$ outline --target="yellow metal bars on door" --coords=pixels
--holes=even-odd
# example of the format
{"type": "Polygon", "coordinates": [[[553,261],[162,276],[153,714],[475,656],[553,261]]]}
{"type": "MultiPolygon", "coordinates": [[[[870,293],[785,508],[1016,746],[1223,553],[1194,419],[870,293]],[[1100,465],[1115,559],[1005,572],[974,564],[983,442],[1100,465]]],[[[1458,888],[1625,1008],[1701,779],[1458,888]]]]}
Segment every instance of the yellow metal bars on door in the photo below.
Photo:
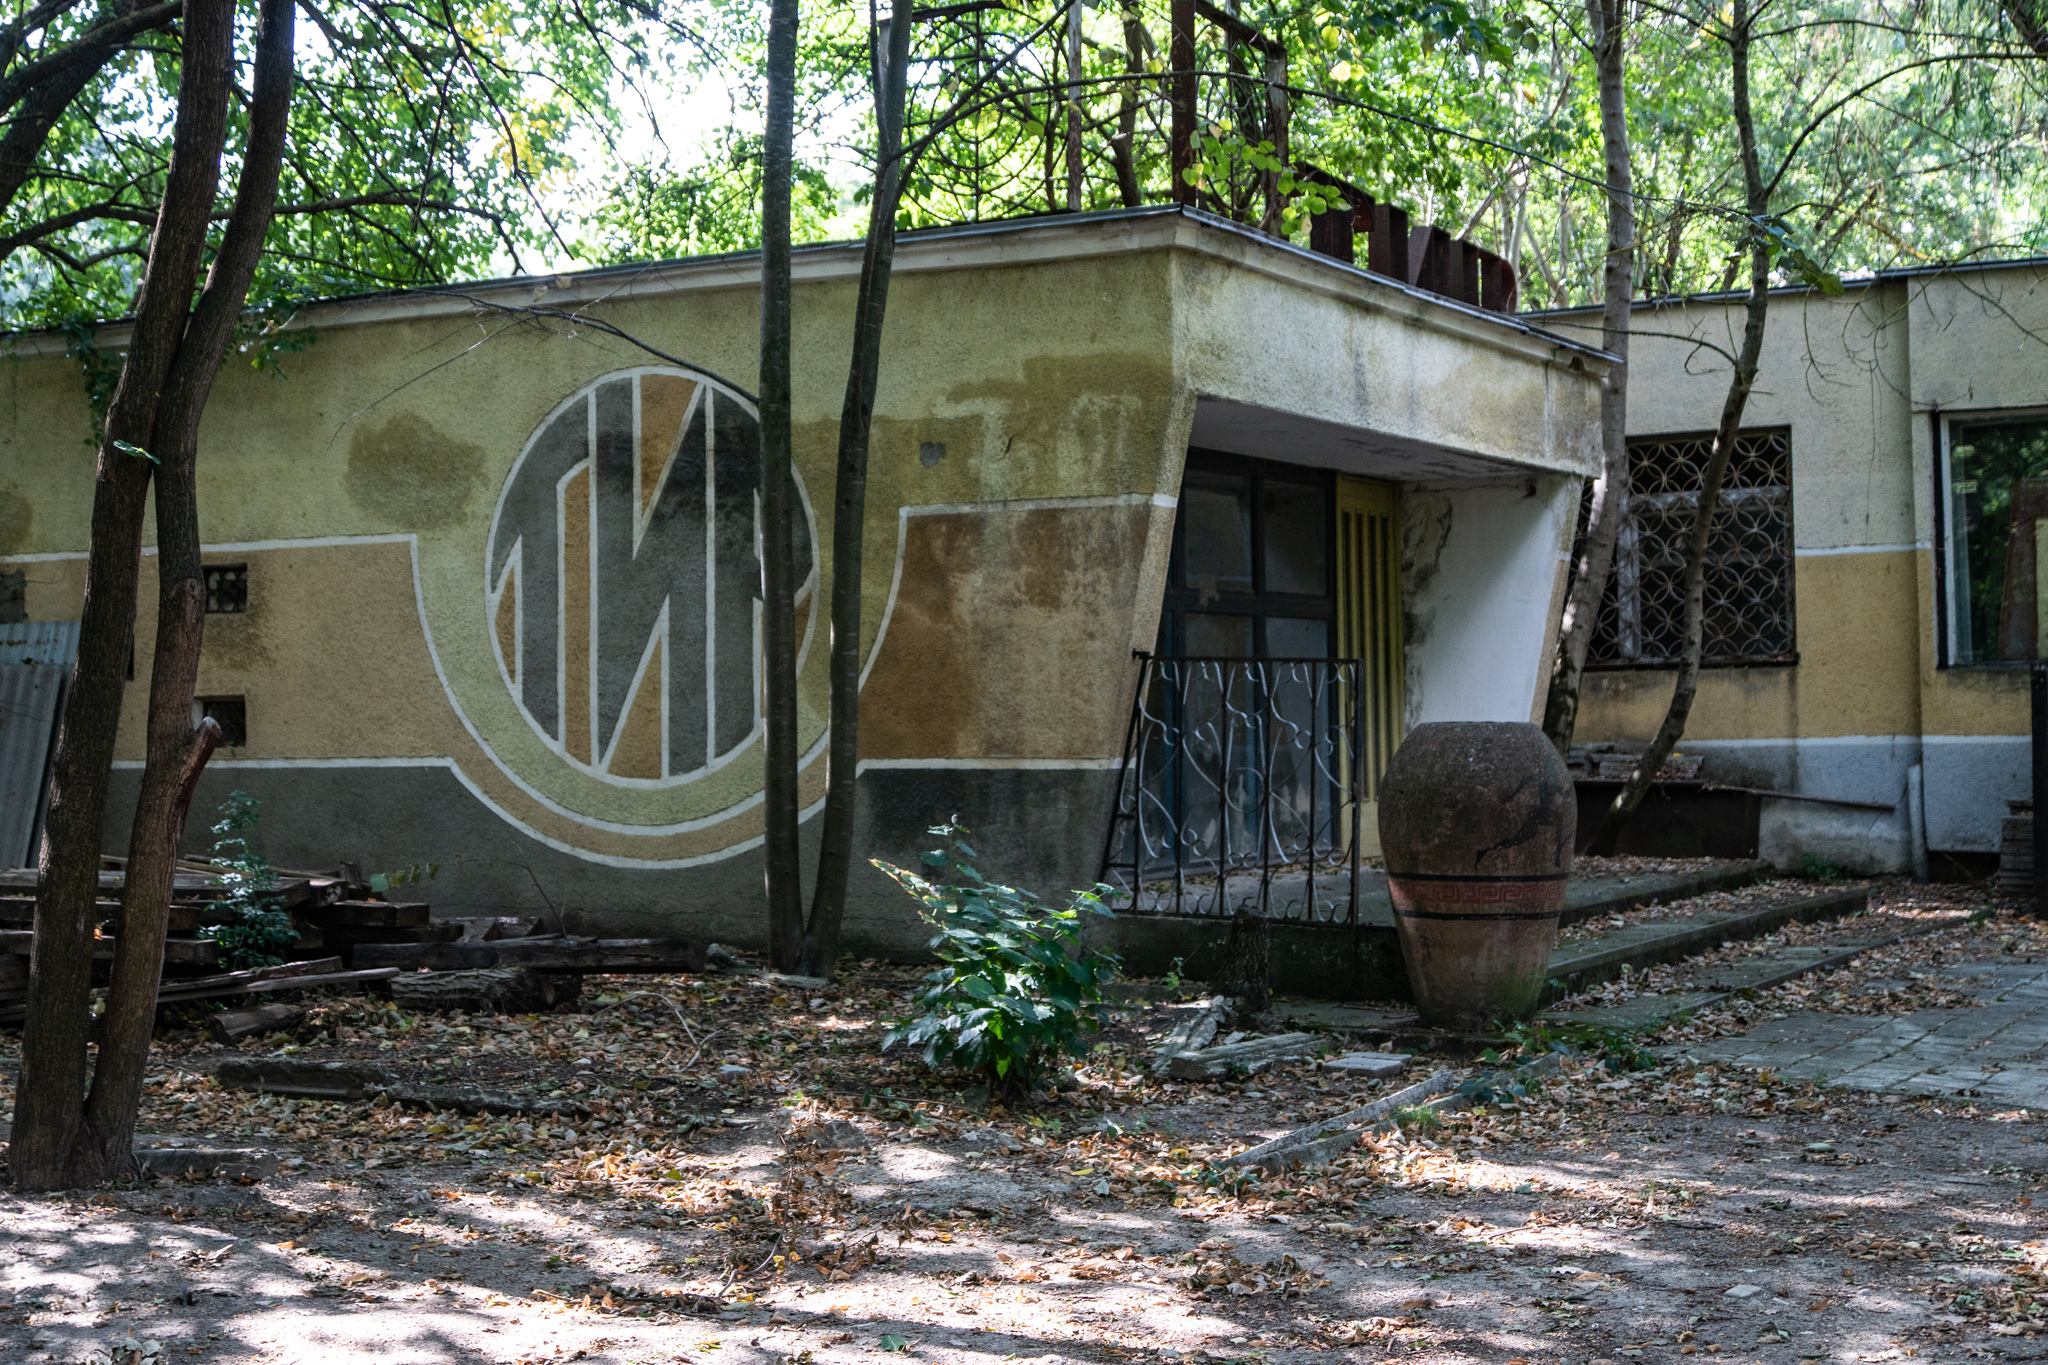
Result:
{"type": "Polygon", "coordinates": [[[1363,789],[1368,805],[1362,814],[1363,840],[1368,848],[1377,848],[1376,803],[1380,779],[1403,736],[1401,688],[1404,664],[1402,650],[1398,497],[1394,487],[1342,475],[1337,479],[1337,655],[1360,660],[1364,705],[1345,697],[1346,715],[1360,715],[1363,789]]]}

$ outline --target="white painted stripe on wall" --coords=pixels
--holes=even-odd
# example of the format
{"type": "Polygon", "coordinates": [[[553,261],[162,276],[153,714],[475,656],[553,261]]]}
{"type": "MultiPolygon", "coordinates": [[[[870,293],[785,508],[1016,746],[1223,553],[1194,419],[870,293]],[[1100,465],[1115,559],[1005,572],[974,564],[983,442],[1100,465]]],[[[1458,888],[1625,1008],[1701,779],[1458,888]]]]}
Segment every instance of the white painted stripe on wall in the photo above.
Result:
{"type": "Polygon", "coordinates": [[[1795,548],[1794,553],[1797,558],[1864,554],[1909,552],[1932,549],[1931,542],[1916,542],[1907,543],[1817,548],[1795,548]]]}
{"type": "MultiPolygon", "coordinates": [[[[413,538],[410,534],[365,534],[202,544],[202,554],[240,553],[385,544],[410,544],[413,538]]],[[[49,562],[87,559],[87,551],[60,551],[0,556],[0,562],[49,562]]],[[[157,546],[146,545],[140,551],[145,557],[158,554],[157,546]]]]}
{"type": "MultiPolygon", "coordinates": [[[[872,770],[1081,770],[1090,771],[1118,769],[1123,761],[1119,758],[942,758],[864,759],[857,764],[857,775],[872,770]]],[[[331,757],[327,758],[275,758],[212,760],[207,769],[291,770],[369,768],[388,769],[426,769],[450,767],[455,761],[447,757],[406,757],[372,758],[331,757]]],[[[114,760],[111,767],[123,770],[142,770],[146,764],[140,760],[114,760]]],[[[650,827],[620,827],[633,832],[650,827]]]]}
{"type": "Polygon", "coordinates": [[[946,770],[1103,771],[1119,769],[1122,758],[918,758],[914,759],[869,759],[860,761],[856,771],[862,773],[872,770],[946,770]]]}

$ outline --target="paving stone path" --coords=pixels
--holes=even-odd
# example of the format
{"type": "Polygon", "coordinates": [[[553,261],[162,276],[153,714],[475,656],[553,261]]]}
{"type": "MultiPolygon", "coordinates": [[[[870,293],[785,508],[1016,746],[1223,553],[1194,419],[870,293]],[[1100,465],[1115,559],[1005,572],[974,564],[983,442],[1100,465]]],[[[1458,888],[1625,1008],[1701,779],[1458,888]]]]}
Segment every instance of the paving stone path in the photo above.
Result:
{"type": "Polygon", "coordinates": [[[1924,1010],[1906,1016],[1876,1017],[1801,1012],[1767,1023],[1742,1036],[1656,1050],[1665,1055],[1725,1062],[1868,1091],[1978,1098],[2017,1106],[2048,1107],[2048,963],[1962,963],[1938,968],[1938,974],[1979,999],[1976,1007],[1924,1010]]]}

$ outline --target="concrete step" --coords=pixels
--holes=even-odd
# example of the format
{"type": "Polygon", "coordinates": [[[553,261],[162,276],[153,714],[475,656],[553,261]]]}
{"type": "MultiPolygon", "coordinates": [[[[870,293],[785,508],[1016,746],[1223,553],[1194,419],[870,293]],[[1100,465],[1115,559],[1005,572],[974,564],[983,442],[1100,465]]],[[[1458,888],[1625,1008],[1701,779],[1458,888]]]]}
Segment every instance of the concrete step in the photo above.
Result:
{"type": "Polygon", "coordinates": [[[1621,1029],[1631,1031],[1655,1027],[1734,996],[1758,992],[1813,973],[1836,970],[1873,949],[1966,922],[1970,916],[1959,914],[1922,921],[1903,931],[1846,936],[1824,945],[1785,947],[1720,966],[1707,978],[1694,980],[1695,989],[1640,996],[1613,1006],[1592,1009],[1545,1012],[1542,1019],[1581,1027],[1621,1029]]]}
{"type": "MultiPolygon", "coordinates": [[[[1845,918],[1867,910],[1868,892],[1858,889],[1795,897],[1760,909],[1645,921],[1619,927],[1588,941],[1560,945],[1550,960],[1551,1000],[1561,999],[1632,972],[1698,955],[1730,943],[1758,938],[1789,925],[1845,918]]],[[[1651,996],[1618,1008],[1612,1020],[1592,1018],[1609,1011],[1581,1011],[1545,1016],[1608,1027],[1640,1028],[1741,991],[1764,989],[1805,973],[1839,966],[1874,944],[1870,942],[1845,942],[1818,948],[1786,948],[1765,957],[1726,965],[1710,988],[1668,998],[1651,996]]],[[[1411,1010],[1308,1002],[1284,1008],[1288,1027],[1357,1035],[1370,1042],[1390,1042],[1401,1051],[1474,1051],[1499,1041],[1492,1035],[1455,1035],[1423,1027],[1411,1010]]]]}
{"type": "MultiPolygon", "coordinates": [[[[1318,923],[1279,917],[1270,926],[1270,979],[1274,992],[1326,1000],[1399,1000],[1409,992],[1384,874],[1368,869],[1361,880],[1358,923],[1318,923]]],[[[1114,919],[1092,918],[1084,932],[1090,945],[1118,953],[1127,977],[1160,977],[1174,970],[1189,981],[1208,982],[1222,971],[1230,920],[1225,914],[1173,914],[1131,909],[1113,899],[1114,919]]],[[[1576,877],[1568,884],[1561,922],[1567,925],[1753,884],[1774,870],[1761,860],[1705,860],[1684,872],[1576,877]]],[[[1322,900],[1329,879],[1318,878],[1317,895],[1322,900]]],[[[1254,900],[1255,877],[1242,897],[1254,900]]],[[[1234,897],[1241,890],[1235,877],[1229,886],[1234,897]]],[[[1288,903],[1276,890],[1274,904],[1288,903]]]]}

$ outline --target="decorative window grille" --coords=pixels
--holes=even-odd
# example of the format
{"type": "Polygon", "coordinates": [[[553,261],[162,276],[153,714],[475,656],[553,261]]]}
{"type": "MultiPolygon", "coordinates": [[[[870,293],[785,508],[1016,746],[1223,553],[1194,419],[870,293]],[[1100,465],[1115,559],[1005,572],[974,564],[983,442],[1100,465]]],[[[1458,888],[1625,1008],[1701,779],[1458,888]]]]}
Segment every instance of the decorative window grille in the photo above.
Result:
{"type": "MultiPolygon", "coordinates": [[[[1705,567],[1703,666],[1796,664],[1789,429],[1743,431],[1731,458],[1711,530],[1705,567]]],[[[1683,581],[1687,541],[1696,516],[1713,437],[1706,433],[1633,440],[1629,443],[1631,487],[1616,548],[1615,563],[1586,662],[1593,668],[1670,667],[1679,663],[1685,640],[1683,581]]],[[[1578,527],[1582,539],[1589,510],[1590,485],[1578,527]]]]}
{"type": "Polygon", "coordinates": [[[241,613],[247,611],[248,593],[247,565],[242,564],[226,565],[206,565],[204,569],[208,613],[241,613]]]}

